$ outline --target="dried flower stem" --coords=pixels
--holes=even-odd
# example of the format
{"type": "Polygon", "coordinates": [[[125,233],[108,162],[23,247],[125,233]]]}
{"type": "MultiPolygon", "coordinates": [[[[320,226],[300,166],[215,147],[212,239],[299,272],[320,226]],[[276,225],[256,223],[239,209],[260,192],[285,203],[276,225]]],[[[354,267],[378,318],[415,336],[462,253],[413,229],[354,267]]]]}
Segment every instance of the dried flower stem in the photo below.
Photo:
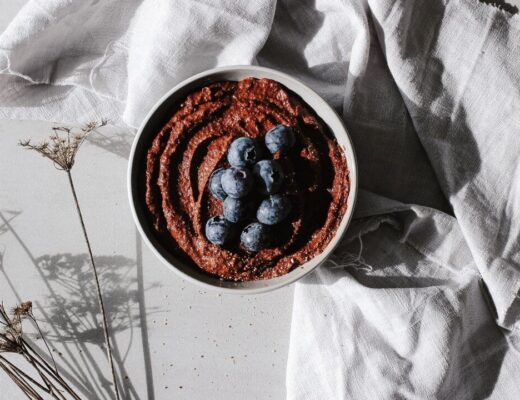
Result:
{"type": "Polygon", "coordinates": [[[27,315],[33,323],[35,327],[36,327],[39,334],[43,341],[50,356],[53,364],[54,369],[58,374],[58,371],[56,363],[53,355],[49,345],[45,337],[45,336],[41,330],[39,325],[36,320],[31,310],[27,315]]]}
{"type": "Polygon", "coordinates": [[[98,274],[89,239],[85,226],[83,217],[77,196],[75,188],[70,170],[66,170],[69,182],[73,196],[83,233],[87,247],[90,260],[96,285],[98,301],[102,316],[104,336],[107,347],[107,358],[108,356],[116,398],[116,399],[120,399],[112,353],[110,337],[108,329],[108,325],[105,308],[102,296],[98,274]]]}
{"type": "Polygon", "coordinates": [[[67,173],[68,179],[84,237],[86,243],[94,277],[96,286],[98,302],[102,317],[103,330],[107,355],[109,362],[115,394],[116,400],[120,400],[120,397],[113,357],[107,318],[98,274],[90,243],[71,173],[71,170],[74,165],[77,152],[87,136],[89,134],[98,128],[107,124],[106,120],[99,123],[92,122],[81,128],[79,133],[74,134],[71,128],[65,127],[57,127],[53,128],[54,134],[50,136],[48,141],[33,145],[30,140],[21,141],[20,145],[25,148],[36,151],[44,157],[50,159],[56,168],[67,173]]]}
{"type": "MultiPolygon", "coordinates": [[[[32,302],[26,302],[15,308],[12,316],[9,316],[2,305],[0,305],[0,322],[1,326],[0,335],[0,353],[13,353],[22,355],[27,362],[31,365],[38,374],[42,382],[37,381],[17,366],[10,362],[7,358],[0,354],[0,367],[18,386],[26,396],[27,398],[35,400],[45,400],[40,393],[47,393],[57,400],[65,400],[70,399],[64,393],[68,394],[73,400],[82,400],[79,396],[66,382],[61,376],[58,370],[50,365],[38,352],[33,349],[23,336],[22,324],[22,320],[27,317],[31,319],[34,324],[38,325],[32,314],[32,302]]],[[[40,328],[36,326],[41,336],[45,340],[40,328]]]]}

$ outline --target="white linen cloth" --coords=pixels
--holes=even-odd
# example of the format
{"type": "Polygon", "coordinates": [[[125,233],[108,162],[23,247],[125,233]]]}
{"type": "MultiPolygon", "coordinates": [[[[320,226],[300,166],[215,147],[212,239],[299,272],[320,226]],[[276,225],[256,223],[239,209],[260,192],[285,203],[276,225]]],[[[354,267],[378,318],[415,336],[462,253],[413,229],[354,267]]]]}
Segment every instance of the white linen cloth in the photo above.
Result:
{"type": "Polygon", "coordinates": [[[328,100],[343,117],[356,145],[362,188],[355,219],[342,245],[322,268],[296,285],[287,378],[288,399],[517,399],[520,388],[520,18],[475,0],[419,0],[412,2],[393,0],[346,1],[318,0],[197,1],[32,0],[0,37],[0,118],[35,118],[77,123],[103,117],[118,125],[137,126],[153,103],[174,84],[192,74],[217,65],[252,63],[278,68],[302,79],[328,100]]]}

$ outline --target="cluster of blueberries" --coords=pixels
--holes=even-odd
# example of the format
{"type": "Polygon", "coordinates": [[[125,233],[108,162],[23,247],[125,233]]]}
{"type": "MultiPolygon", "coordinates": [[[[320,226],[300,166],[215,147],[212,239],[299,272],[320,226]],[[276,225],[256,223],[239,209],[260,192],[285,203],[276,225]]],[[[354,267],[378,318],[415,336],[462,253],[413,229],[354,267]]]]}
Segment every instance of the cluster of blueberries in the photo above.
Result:
{"type": "MultiPolygon", "coordinates": [[[[241,137],[232,141],[227,154],[227,159],[231,167],[226,169],[221,168],[214,171],[209,180],[209,189],[214,197],[223,201],[223,215],[210,218],[207,222],[205,228],[206,237],[211,243],[222,246],[232,237],[233,224],[248,220],[254,213],[255,203],[252,198],[253,189],[260,195],[265,196],[256,210],[256,221],[249,224],[244,228],[240,236],[240,241],[245,249],[252,252],[257,252],[269,246],[271,242],[271,236],[269,232],[269,226],[277,224],[284,220],[289,214],[291,210],[291,202],[287,196],[279,193],[282,188],[284,176],[281,166],[276,160],[262,159],[264,152],[260,143],[248,137],[241,137]]],[[[280,152],[285,153],[295,144],[295,137],[291,128],[284,125],[277,125],[265,134],[265,147],[273,154],[280,152]]]]}

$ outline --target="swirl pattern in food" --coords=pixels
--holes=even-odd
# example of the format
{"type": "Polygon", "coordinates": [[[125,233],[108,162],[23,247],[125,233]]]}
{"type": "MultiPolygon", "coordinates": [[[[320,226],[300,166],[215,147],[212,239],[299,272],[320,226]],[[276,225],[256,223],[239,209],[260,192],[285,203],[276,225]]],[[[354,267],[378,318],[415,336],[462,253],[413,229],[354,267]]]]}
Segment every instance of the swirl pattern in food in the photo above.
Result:
{"type": "Polygon", "coordinates": [[[349,189],[348,167],[344,152],[328,128],[304,102],[277,82],[267,79],[246,78],[238,82],[220,82],[211,84],[189,95],[174,112],[172,117],[158,133],[149,148],[146,161],[146,204],[149,216],[157,233],[172,251],[207,272],[227,280],[242,281],[271,278],[285,274],[321,253],[335,235],[347,208],[349,189]],[[212,172],[221,167],[228,167],[226,153],[231,142],[238,137],[262,138],[267,131],[280,123],[292,127],[297,142],[286,156],[273,155],[281,163],[285,176],[285,192],[291,199],[293,207],[287,220],[273,227],[273,242],[271,246],[256,253],[247,252],[236,242],[222,247],[209,243],[204,234],[204,225],[209,218],[222,213],[222,203],[209,194],[208,181],[212,172]]]}

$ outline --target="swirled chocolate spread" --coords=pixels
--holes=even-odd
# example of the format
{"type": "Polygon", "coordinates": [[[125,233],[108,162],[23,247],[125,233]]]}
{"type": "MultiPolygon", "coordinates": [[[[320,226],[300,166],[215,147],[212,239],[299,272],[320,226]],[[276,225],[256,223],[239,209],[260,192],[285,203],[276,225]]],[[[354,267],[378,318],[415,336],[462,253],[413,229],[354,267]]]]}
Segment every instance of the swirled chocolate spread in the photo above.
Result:
{"type": "MultiPolygon", "coordinates": [[[[207,272],[226,280],[243,281],[271,278],[285,274],[320,254],[334,237],[348,206],[349,174],[344,152],[328,128],[307,104],[279,83],[268,79],[247,78],[237,82],[227,81],[210,84],[192,93],[173,111],[170,119],[158,133],[147,151],[145,178],[145,199],[149,218],[161,242],[175,254],[207,272]],[[208,241],[205,231],[208,220],[223,213],[223,202],[210,193],[209,182],[212,173],[220,168],[229,168],[227,153],[232,142],[239,137],[251,138],[264,146],[265,158],[277,161],[283,172],[283,196],[291,201],[290,211],[283,221],[268,227],[269,245],[256,252],[249,251],[240,244],[241,231],[256,218],[254,212],[249,220],[230,224],[232,231],[226,244],[218,245],[208,241]],[[294,131],[294,142],[288,151],[271,153],[265,146],[265,134],[280,124],[294,131]]],[[[253,194],[250,200],[257,208],[263,197],[253,194]]]]}

